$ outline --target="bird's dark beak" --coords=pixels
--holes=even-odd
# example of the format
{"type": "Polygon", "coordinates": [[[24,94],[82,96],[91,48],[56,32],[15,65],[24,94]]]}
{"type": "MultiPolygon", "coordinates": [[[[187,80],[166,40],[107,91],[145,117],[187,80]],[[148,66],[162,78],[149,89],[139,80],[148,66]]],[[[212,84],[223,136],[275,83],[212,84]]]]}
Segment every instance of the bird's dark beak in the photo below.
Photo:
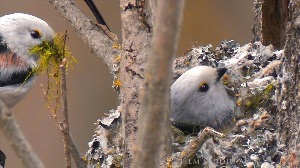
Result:
{"type": "Polygon", "coordinates": [[[228,68],[218,68],[217,71],[217,77],[216,81],[219,81],[222,76],[226,73],[227,69],[228,68]]]}

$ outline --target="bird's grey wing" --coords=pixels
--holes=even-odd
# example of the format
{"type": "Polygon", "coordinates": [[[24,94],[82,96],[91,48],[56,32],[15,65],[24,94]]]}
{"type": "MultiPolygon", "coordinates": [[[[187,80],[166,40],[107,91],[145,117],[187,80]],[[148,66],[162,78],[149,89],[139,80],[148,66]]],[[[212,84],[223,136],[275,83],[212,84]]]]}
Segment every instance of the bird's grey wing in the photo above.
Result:
{"type": "Polygon", "coordinates": [[[14,53],[8,48],[5,42],[4,43],[0,34],[0,87],[4,87],[4,86],[20,84],[24,82],[25,80],[30,78],[32,73],[32,69],[26,62],[21,59],[14,53]]]}

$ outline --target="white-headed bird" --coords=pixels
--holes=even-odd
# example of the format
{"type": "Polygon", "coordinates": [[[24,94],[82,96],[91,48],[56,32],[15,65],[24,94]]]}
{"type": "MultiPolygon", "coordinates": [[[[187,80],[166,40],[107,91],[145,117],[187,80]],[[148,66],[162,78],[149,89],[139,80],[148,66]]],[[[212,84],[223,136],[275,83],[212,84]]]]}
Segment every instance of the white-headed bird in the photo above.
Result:
{"type": "Polygon", "coordinates": [[[217,129],[222,128],[228,125],[232,122],[232,117],[234,110],[235,104],[233,98],[228,95],[225,89],[221,78],[226,72],[226,68],[222,68],[218,69],[206,66],[199,66],[193,68],[189,70],[183,74],[172,84],[171,89],[171,114],[170,112],[171,121],[180,128],[189,129],[196,127],[204,127],[208,126],[217,129]]]}
{"type": "Polygon", "coordinates": [[[5,104],[9,108],[13,107],[17,103],[24,97],[34,82],[35,76],[32,72],[33,68],[37,66],[37,62],[39,58],[39,55],[30,53],[30,49],[41,44],[45,41],[52,41],[54,38],[54,32],[50,26],[44,21],[34,16],[26,14],[20,13],[15,13],[0,17],[0,98],[5,104]]]}

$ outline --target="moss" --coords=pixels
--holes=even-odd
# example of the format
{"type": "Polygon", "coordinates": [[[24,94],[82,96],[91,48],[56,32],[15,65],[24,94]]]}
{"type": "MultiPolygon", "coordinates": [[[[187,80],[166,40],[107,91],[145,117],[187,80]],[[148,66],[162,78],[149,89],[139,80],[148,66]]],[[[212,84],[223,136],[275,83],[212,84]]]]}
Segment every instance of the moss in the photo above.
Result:
{"type": "Polygon", "coordinates": [[[47,84],[46,88],[44,88],[44,92],[46,103],[47,108],[52,112],[52,116],[56,118],[56,112],[59,106],[59,102],[61,91],[61,76],[60,69],[63,65],[67,71],[71,65],[77,61],[71,54],[66,46],[67,34],[56,34],[53,41],[49,42],[44,42],[40,45],[34,47],[30,49],[31,54],[39,55],[39,60],[36,67],[32,71],[33,74],[46,73],[47,77],[48,77],[47,84]]]}
{"type": "Polygon", "coordinates": [[[243,104],[244,104],[246,111],[250,111],[248,112],[254,111],[258,107],[263,106],[270,101],[272,96],[275,89],[275,87],[271,84],[269,84],[264,90],[255,95],[252,95],[245,99],[243,104]]]}

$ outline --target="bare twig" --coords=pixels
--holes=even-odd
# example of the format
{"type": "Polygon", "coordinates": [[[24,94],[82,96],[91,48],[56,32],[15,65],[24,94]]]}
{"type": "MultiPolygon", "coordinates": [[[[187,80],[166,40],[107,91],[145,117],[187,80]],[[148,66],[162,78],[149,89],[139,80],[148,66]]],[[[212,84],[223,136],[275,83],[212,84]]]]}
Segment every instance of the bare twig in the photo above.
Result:
{"type": "Polygon", "coordinates": [[[149,57],[149,62],[145,76],[144,92],[145,94],[142,100],[139,123],[137,150],[133,163],[133,167],[160,167],[160,160],[161,148],[165,141],[167,116],[169,108],[169,92],[171,77],[171,69],[177,48],[179,34],[183,17],[184,1],[180,0],[166,0],[164,1],[158,1],[157,11],[155,18],[156,21],[153,34],[151,57],[149,57]]]}
{"type": "Polygon", "coordinates": [[[96,54],[103,62],[105,64],[112,70],[115,56],[120,55],[120,49],[113,47],[114,43],[117,43],[118,39],[117,36],[108,30],[106,30],[106,26],[97,25],[84,15],[78,8],[73,1],[67,0],[49,0],[50,3],[54,5],[54,6],[60,13],[64,17],[70,22],[72,26],[75,30],[80,36],[90,47],[92,52],[96,54]]]}
{"type": "Polygon", "coordinates": [[[16,121],[11,113],[2,100],[0,100],[0,128],[2,131],[5,137],[8,139],[17,155],[21,160],[25,168],[43,168],[44,166],[43,164],[36,154],[33,150],[26,138],[24,136],[16,121]]]}
{"type": "MultiPolygon", "coordinates": [[[[62,134],[64,141],[64,147],[66,166],[67,168],[71,168],[71,154],[78,168],[86,167],[85,164],[80,156],[79,152],[75,144],[75,143],[70,134],[69,127],[68,111],[67,96],[66,74],[66,67],[67,61],[64,57],[60,66],[61,74],[61,86],[62,106],[62,122],[58,122],[58,120],[55,120],[57,123],[62,132],[62,134]]],[[[67,35],[67,30],[63,40],[64,45],[64,47],[68,36],[67,35]]],[[[63,55],[65,55],[65,50],[63,50],[63,55]]]]}
{"type": "Polygon", "coordinates": [[[185,148],[180,154],[178,158],[173,158],[170,160],[176,163],[180,163],[179,168],[184,168],[188,166],[191,160],[195,158],[197,152],[198,152],[209,137],[223,137],[223,134],[220,133],[215,131],[214,129],[207,127],[202,131],[198,133],[197,137],[194,138],[185,148]]]}
{"type": "MultiPolygon", "coordinates": [[[[71,156],[72,156],[75,162],[77,168],[85,168],[86,166],[85,162],[84,162],[80,156],[78,149],[69,131],[68,114],[67,97],[66,78],[66,70],[65,65],[62,65],[61,68],[61,84],[62,98],[63,118],[63,122],[57,123],[62,132],[63,137],[64,141],[64,147],[66,163],[66,167],[71,167],[71,156]]],[[[57,121],[59,120],[54,120],[57,121]]]]}
{"type": "MultiPolygon", "coordinates": [[[[72,156],[75,162],[77,168],[85,168],[86,166],[85,162],[84,162],[80,156],[78,149],[69,131],[68,115],[67,96],[66,77],[66,69],[64,64],[60,66],[61,70],[61,84],[62,98],[63,118],[63,122],[57,123],[62,132],[63,137],[64,141],[64,149],[65,153],[66,165],[67,167],[71,167],[71,156],[72,156]]],[[[58,120],[56,120],[54,121],[58,122],[58,120]]]]}
{"type": "Polygon", "coordinates": [[[61,65],[61,80],[62,104],[63,121],[64,122],[60,123],[60,129],[61,129],[64,141],[64,147],[66,166],[67,168],[71,168],[71,157],[70,150],[69,145],[70,147],[69,140],[69,127],[68,114],[67,97],[66,78],[66,69],[65,65],[61,65]]]}

